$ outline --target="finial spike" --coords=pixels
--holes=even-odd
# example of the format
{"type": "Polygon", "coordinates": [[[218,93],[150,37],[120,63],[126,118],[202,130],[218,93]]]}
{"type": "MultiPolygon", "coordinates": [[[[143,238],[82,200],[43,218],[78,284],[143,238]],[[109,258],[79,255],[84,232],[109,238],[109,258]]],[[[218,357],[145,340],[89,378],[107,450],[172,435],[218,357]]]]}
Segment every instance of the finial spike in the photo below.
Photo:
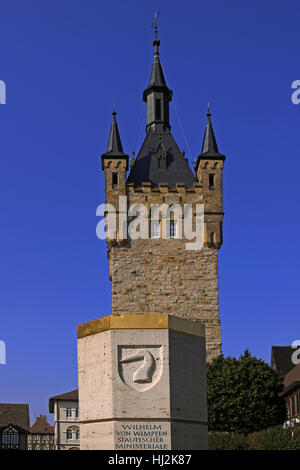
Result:
{"type": "Polygon", "coordinates": [[[153,24],[152,22],[151,28],[154,29],[155,38],[153,42],[153,46],[155,46],[155,54],[158,54],[158,47],[160,44],[160,42],[157,37],[158,33],[157,22],[160,12],[158,11],[159,12],[155,12],[154,19],[153,24]]]}
{"type": "Polygon", "coordinates": [[[113,110],[112,115],[114,116],[118,115],[117,114],[115,110],[115,102],[113,102],[113,110]]]}
{"type": "Polygon", "coordinates": [[[154,21],[152,23],[151,28],[154,29],[155,33],[155,39],[157,39],[157,22],[160,12],[160,11],[156,12],[155,11],[154,17],[154,21]]]}
{"type": "Polygon", "coordinates": [[[211,116],[210,106],[210,102],[208,102],[208,108],[207,115],[208,117],[211,116]]]}

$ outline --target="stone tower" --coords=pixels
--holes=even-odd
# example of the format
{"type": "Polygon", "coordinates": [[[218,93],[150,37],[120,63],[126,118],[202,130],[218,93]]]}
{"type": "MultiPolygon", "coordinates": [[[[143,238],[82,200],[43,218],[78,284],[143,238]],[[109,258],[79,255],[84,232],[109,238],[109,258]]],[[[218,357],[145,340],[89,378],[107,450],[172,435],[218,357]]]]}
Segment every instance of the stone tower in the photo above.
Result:
{"type": "MultiPolygon", "coordinates": [[[[178,237],[177,223],[171,215],[167,223],[167,240],[162,237],[162,215],[159,221],[149,219],[149,239],[127,239],[117,228],[116,237],[107,240],[109,264],[109,274],[112,284],[112,314],[169,314],[188,319],[199,319],[205,324],[206,338],[207,360],[210,361],[221,353],[221,329],[219,315],[218,270],[218,251],[222,244],[222,225],[223,213],[222,190],[222,173],[225,156],[219,153],[211,122],[211,114],[208,108],[206,127],[201,152],[198,158],[193,172],[171,133],[169,118],[169,104],[172,100],[172,92],[167,86],[160,61],[158,48],[160,43],[156,36],[154,42],[154,57],[149,84],[142,94],[147,107],[146,136],[137,157],[131,162],[129,175],[125,178],[128,167],[128,155],[124,154],[114,111],[106,153],[102,154],[102,169],[104,169],[106,202],[119,208],[119,196],[126,200],[128,208],[134,204],[145,204],[149,210],[152,204],[177,204],[183,208],[185,204],[204,204],[204,246],[198,250],[186,250],[186,239],[178,237]]],[[[118,218],[125,209],[121,208],[117,212],[118,218]]]]}

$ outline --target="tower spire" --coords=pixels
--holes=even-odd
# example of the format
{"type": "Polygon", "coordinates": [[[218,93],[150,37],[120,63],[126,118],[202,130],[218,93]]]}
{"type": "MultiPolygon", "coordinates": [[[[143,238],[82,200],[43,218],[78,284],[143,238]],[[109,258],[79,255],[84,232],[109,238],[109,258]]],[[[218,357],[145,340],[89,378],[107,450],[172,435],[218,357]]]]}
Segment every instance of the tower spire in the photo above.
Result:
{"type": "Polygon", "coordinates": [[[159,12],[155,14],[155,18],[152,24],[152,28],[154,28],[154,33],[155,37],[153,41],[154,51],[154,56],[150,79],[148,86],[143,93],[143,99],[147,104],[147,124],[146,131],[150,130],[156,132],[161,129],[166,130],[170,130],[169,119],[169,103],[172,99],[172,91],[167,86],[162,67],[160,61],[158,48],[160,44],[160,40],[158,39],[157,22],[159,12]]]}

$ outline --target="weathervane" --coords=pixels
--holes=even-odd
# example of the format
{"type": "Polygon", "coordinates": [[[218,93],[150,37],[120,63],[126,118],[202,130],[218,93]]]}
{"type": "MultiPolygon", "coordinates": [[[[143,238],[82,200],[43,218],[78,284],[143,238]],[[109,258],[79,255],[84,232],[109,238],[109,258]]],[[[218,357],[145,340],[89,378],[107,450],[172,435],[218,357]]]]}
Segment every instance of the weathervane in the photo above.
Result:
{"type": "Polygon", "coordinates": [[[160,11],[156,12],[155,11],[154,19],[153,24],[152,22],[151,28],[154,29],[155,33],[155,40],[157,40],[157,22],[160,12],[160,11]]]}

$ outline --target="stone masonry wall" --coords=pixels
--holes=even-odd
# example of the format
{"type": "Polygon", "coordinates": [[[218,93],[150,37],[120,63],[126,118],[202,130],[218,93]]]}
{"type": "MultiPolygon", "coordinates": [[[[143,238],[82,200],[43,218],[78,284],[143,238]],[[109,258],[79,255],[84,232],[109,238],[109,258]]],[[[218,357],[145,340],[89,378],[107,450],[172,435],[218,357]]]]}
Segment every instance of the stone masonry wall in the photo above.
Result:
{"type": "MultiPolygon", "coordinates": [[[[151,183],[142,183],[141,188],[134,188],[133,184],[128,184],[126,188],[128,207],[133,204],[145,204],[149,209],[152,204],[178,204],[183,208],[185,204],[205,204],[205,229],[204,238],[205,244],[202,250],[186,250],[185,243],[189,240],[181,239],[167,239],[129,240],[120,242],[117,234],[117,242],[108,241],[108,248],[110,271],[110,277],[112,281],[112,314],[168,313],[179,317],[201,319],[206,326],[206,338],[207,360],[210,361],[221,353],[221,329],[219,317],[218,276],[218,250],[222,242],[222,222],[223,214],[220,210],[219,203],[215,204],[218,211],[214,212],[209,198],[214,197],[219,200],[221,188],[216,187],[212,194],[201,184],[195,183],[193,188],[187,189],[181,184],[177,184],[176,188],[169,189],[167,184],[162,183],[158,188],[151,188],[151,183]]],[[[108,177],[113,167],[117,168],[117,163],[113,162],[113,166],[106,166],[106,201],[115,204],[119,195],[125,195],[123,183],[119,188],[111,188],[108,177]]]]}
{"type": "Polygon", "coordinates": [[[221,330],[219,318],[218,291],[218,258],[217,249],[212,249],[205,247],[201,252],[186,251],[181,240],[138,240],[130,242],[130,246],[120,247],[113,247],[111,253],[112,287],[112,314],[168,313],[179,317],[200,319],[205,323],[206,333],[207,360],[210,361],[221,353],[221,330]]]}

